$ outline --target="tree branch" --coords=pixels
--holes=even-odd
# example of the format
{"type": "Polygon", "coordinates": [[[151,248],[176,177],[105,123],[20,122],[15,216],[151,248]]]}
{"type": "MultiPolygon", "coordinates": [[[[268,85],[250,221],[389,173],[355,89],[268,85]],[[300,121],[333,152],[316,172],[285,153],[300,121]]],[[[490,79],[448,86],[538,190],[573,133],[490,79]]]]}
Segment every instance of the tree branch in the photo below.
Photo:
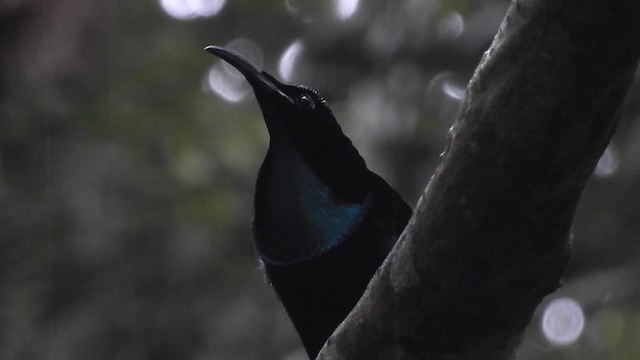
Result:
{"type": "Polygon", "coordinates": [[[568,260],[567,246],[576,205],[587,181],[615,129],[625,94],[633,78],[640,53],[640,3],[635,0],[522,0],[513,2],[490,49],[485,55],[468,87],[462,109],[449,134],[449,143],[438,167],[401,239],[372,281],[360,302],[325,345],[317,359],[511,359],[525,328],[543,297],[556,289],[568,260]]]}

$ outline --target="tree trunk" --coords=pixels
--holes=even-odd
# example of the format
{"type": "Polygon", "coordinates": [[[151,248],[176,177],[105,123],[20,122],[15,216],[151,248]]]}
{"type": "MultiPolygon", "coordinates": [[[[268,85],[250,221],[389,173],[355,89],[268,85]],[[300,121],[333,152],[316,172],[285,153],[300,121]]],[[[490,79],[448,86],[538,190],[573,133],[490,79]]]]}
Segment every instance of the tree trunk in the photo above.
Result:
{"type": "Polygon", "coordinates": [[[317,359],[511,359],[536,307],[545,296],[557,288],[568,260],[571,224],[578,201],[589,177],[616,127],[627,90],[634,76],[640,52],[640,2],[633,0],[518,0],[513,2],[491,47],[485,54],[468,87],[462,109],[449,134],[449,141],[440,163],[402,237],[374,278],[362,299],[325,345],[317,359]]]}

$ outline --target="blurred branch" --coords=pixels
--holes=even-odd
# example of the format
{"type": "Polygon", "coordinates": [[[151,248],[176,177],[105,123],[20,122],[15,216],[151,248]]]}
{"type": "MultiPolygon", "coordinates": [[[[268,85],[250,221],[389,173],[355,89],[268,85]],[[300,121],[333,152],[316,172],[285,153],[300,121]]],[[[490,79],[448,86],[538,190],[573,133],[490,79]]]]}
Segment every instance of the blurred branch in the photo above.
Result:
{"type": "Polygon", "coordinates": [[[556,289],[568,260],[567,246],[574,212],[585,185],[616,126],[625,95],[634,75],[640,52],[640,6],[637,1],[521,0],[513,2],[490,49],[485,55],[468,87],[463,107],[449,135],[449,144],[434,175],[417,207],[414,217],[392,253],[373,279],[360,302],[325,345],[317,359],[510,359],[536,307],[543,297],[556,289]]]}

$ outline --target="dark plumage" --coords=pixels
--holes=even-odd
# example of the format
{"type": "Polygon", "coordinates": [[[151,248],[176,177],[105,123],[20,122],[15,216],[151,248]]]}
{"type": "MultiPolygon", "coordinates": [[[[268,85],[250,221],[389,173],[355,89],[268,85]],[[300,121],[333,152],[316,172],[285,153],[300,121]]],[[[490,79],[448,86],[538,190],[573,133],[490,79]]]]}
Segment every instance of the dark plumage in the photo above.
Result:
{"type": "Polygon", "coordinates": [[[210,46],[206,50],[228,62],[239,70],[252,86],[262,111],[270,136],[269,150],[259,172],[256,188],[253,233],[256,249],[264,264],[268,277],[292,321],[310,357],[315,357],[326,340],[358,301],[375,271],[380,266],[410,218],[412,211],[399,195],[381,178],[367,169],[366,164],[350,141],[342,132],[326,102],[313,90],[303,86],[284,85],[265,72],[260,71],[238,54],[226,49],[210,46]]]}

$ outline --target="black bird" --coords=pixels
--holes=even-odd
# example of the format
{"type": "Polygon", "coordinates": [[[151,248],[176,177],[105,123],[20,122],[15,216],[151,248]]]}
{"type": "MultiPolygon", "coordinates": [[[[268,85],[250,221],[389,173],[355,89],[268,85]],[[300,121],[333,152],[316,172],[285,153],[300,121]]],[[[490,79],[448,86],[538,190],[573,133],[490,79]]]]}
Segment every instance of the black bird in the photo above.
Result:
{"type": "Polygon", "coordinates": [[[327,339],[359,300],[372,276],[388,254],[410,218],[412,210],[398,194],[380,177],[367,169],[365,162],[348,138],[344,135],[324,99],[308,87],[283,84],[267,73],[259,70],[247,60],[233,51],[209,45],[205,50],[223,59],[241,72],[252,86],[261,109],[270,135],[269,148],[258,175],[255,197],[255,217],[253,223],[253,238],[268,277],[294,325],[310,358],[315,357],[327,339]]]}

